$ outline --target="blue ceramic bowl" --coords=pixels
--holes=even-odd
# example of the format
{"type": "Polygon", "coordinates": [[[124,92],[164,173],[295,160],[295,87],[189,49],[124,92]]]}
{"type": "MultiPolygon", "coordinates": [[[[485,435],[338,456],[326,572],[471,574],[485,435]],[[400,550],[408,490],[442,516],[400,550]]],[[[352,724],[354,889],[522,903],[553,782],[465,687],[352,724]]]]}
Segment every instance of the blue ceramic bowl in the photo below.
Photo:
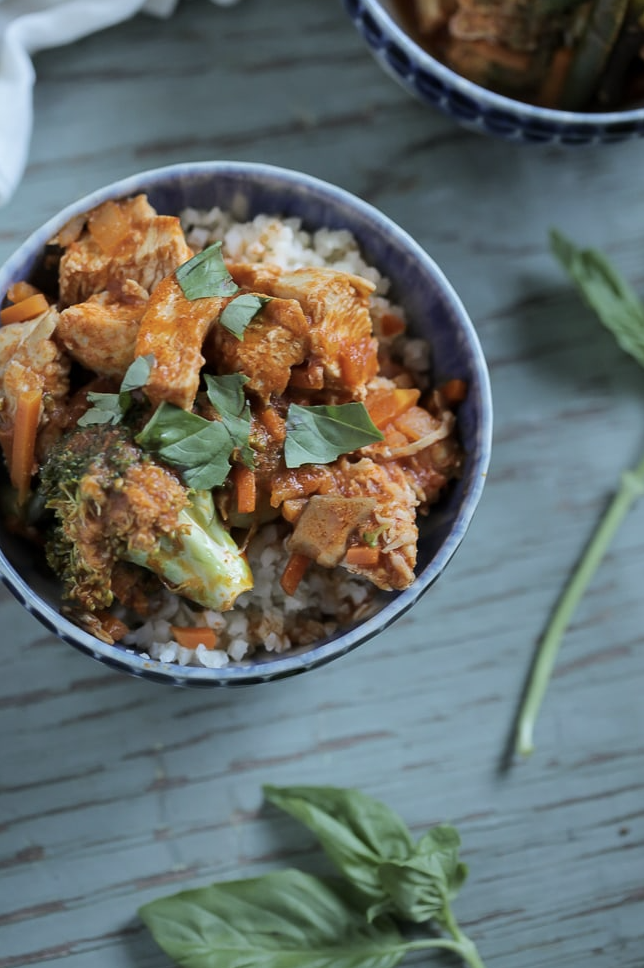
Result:
{"type": "Polygon", "coordinates": [[[469,393],[459,412],[460,435],[466,452],[464,476],[430,515],[420,540],[417,578],[410,588],[398,594],[382,595],[377,614],[309,648],[277,655],[268,654],[215,670],[166,664],[135,654],[118,645],[106,645],[61,616],[59,584],[42,569],[42,556],[0,526],[0,577],[17,599],[53,633],[79,650],[114,668],[159,682],[198,687],[257,683],[293,675],[322,665],[342,655],[379,633],[411,606],[438,578],[464,537],[482,493],[490,455],[492,414],[488,373],[477,335],[457,296],[437,265],[407,234],[371,206],[336,187],[300,173],[260,164],[229,162],[206,162],[177,165],[145,172],[101,189],[69,206],[31,235],[0,270],[0,300],[12,281],[28,278],[43,256],[44,245],[70,218],[108,200],[146,192],[153,206],[162,214],[177,214],[187,206],[208,209],[215,205],[245,219],[261,212],[301,218],[305,228],[347,228],[357,237],[366,259],[392,280],[392,298],[405,306],[414,332],[431,340],[435,381],[458,376],[468,381],[469,393]]]}
{"type": "Polygon", "coordinates": [[[582,113],[536,107],[492,92],[462,77],[441,63],[424,50],[405,32],[392,0],[343,0],[353,22],[382,68],[416,98],[452,117],[467,128],[508,140],[530,143],[556,143],[571,145],[617,142],[644,136],[644,108],[598,113],[582,113]]]}

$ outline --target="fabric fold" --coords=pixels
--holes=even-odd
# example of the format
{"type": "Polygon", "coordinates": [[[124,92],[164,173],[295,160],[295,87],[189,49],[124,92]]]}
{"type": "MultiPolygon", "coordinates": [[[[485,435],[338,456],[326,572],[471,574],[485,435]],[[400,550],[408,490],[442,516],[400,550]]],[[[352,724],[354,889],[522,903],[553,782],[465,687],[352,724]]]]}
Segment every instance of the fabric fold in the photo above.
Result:
{"type": "MultiPolygon", "coordinates": [[[[36,77],[31,55],[39,51],[67,44],[128,19],[140,12],[163,18],[171,17],[179,0],[0,0],[0,206],[6,204],[15,192],[26,167],[33,124],[33,88],[36,77]]],[[[225,6],[237,0],[212,0],[216,5],[225,6]]]]}

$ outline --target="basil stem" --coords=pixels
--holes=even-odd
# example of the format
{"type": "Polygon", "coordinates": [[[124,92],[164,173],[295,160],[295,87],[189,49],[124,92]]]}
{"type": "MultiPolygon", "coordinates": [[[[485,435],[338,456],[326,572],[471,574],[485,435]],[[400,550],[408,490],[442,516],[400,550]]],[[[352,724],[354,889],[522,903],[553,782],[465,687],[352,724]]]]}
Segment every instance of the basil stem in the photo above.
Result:
{"type": "Polygon", "coordinates": [[[535,724],[551,675],[563,636],[575,610],[600,564],[602,559],[621,523],[636,500],[644,494],[644,455],[635,468],[622,474],[619,488],[609,505],[566,586],[539,645],[518,715],[516,728],[515,749],[521,755],[529,755],[534,749],[533,733],[535,724]]]}

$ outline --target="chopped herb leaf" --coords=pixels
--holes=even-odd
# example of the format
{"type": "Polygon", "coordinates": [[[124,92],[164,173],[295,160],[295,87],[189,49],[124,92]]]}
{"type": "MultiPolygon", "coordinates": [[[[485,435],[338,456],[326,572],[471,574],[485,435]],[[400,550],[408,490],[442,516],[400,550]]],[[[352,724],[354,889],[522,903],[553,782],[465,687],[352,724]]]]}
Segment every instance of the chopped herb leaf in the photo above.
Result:
{"type": "Polygon", "coordinates": [[[210,421],[164,401],[136,438],[137,443],[145,449],[154,452],[170,465],[180,469],[185,482],[196,489],[210,489],[223,484],[230,470],[229,458],[234,448],[231,436],[223,421],[210,421]]]}
{"type": "Polygon", "coordinates": [[[219,318],[220,324],[239,339],[243,339],[245,329],[266,303],[270,301],[271,297],[261,296],[250,293],[244,293],[236,297],[225,306],[219,318]]]}
{"type": "Polygon", "coordinates": [[[116,425],[120,423],[123,416],[118,393],[88,392],[87,399],[94,405],[77,420],[78,426],[84,427],[92,425],[112,424],[116,425]]]}
{"type": "Polygon", "coordinates": [[[354,402],[338,405],[304,407],[291,403],[287,414],[285,448],[285,459],[287,468],[296,468],[308,463],[325,464],[334,460],[339,456],[384,439],[382,433],[376,428],[362,403],[354,402]]]}
{"type": "Polygon", "coordinates": [[[216,242],[194,256],[175,270],[175,276],[186,298],[190,300],[207,297],[222,296],[233,296],[239,288],[232,278],[226,267],[221,252],[221,242],[216,242]]]}
{"type": "Polygon", "coordinates": [[[254,454],[249,442],[251,425],[251,414],[250,405],[245,396],[243,389],[244,384],[248,382],[248,378],[242,374],[238,373],[214,377],[210,375],[205,376],[208,398],[222,420],[230,435],[234,449],[238,449],[242,462],[249,468],[254,468],[254,454]]]}
{"type": "Polygon", "coordinates": [[[110,423],[116,425],[120,423],[132,403],[132,391],[143,387],[147,383],[154,360],[154,355],[138,356],[128,368],[124,376],[118,393],[108,393],[92,391],[88,393],[88,399],[94,406],[78,419],[78,426],[86,426],[110,423]]]}

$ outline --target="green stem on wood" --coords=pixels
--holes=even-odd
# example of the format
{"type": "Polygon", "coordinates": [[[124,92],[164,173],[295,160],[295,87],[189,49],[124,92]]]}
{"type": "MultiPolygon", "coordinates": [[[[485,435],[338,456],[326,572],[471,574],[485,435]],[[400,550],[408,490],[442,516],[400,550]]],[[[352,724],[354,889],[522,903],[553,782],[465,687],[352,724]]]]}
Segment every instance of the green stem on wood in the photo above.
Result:
{"type": "Polygon", "coordinates": [[[644,456],[635,468],[622,474],[620,486],[601,520],[563,592],[538,647],[517,719],[515,742],[515,751],[522,755],[529,755],[534,749],[534,727],[552,672],[563,636],[575,610],[585,592],[622,521],[636,500],[644,494],[644,456]]]}

